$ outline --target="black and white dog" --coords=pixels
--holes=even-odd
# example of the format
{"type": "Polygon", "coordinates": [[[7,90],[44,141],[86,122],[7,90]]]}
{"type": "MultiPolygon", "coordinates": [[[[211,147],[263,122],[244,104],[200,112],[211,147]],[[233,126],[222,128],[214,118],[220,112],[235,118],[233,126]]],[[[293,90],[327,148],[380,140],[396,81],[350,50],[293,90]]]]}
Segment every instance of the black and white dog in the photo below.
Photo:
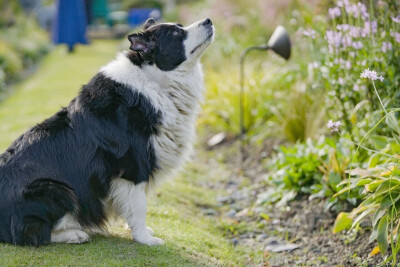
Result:
{"type": "Polygon", "coordinates": [[[0,157],[0,242],[36,246],[52,242],[79,243],[88,241],[90,232],[104,227],[111,210],[126,219],[131,230],[133,239],[142,244],[153,245],[163,244],[163,240],[153,236],[152,230],[146,227],[146,193],[149,185],[159,180],[181,165],[189,155],[195,132],[195,122],[204,89],[200,58],[203,52],[213,40],[214,29],[210,19],[201,20],[187,27],[177,24],[156,24],[152,18],[145,22],[144,31],[127,36],[131,43],[130,51],[119,54],[115,60],[103,67],[69,104],[53,116],[32,128],[16,140],[0,157]]]}

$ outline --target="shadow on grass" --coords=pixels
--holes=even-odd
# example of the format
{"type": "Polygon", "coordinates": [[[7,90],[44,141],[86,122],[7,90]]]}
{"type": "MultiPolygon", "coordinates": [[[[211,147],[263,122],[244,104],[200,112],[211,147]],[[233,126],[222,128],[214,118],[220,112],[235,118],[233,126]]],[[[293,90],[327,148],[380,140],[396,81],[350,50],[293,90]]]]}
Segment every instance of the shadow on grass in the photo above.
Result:
{"type": "Polygon", "coordinates": [[[0,266],[100,266],[201,266],[216,266],[216,262],[212,263],[209,258],[195,252],[187,251],[185,248],[169,242],[161,246],[155,246],[151,247],[139,244],[131,240],[127,237],[113,236],[115,235],[107,236],[95,235],[90,242],[83,244],[54,244],[38,247],[20,247],[7,244],[0,244],[0,266]]]}

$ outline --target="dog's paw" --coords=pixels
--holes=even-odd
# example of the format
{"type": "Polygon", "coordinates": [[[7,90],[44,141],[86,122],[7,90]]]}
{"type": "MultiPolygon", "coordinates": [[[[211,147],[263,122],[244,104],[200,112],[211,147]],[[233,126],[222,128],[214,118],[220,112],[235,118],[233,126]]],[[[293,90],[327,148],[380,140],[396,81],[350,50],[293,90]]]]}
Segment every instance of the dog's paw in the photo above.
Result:
{"type": "Polygon", "coordinates": [[[154,232],[152,228],[148,227],[146,227],[147,229],[148,234],[152,236],[154,235],[154,232]]]}
{"type": "Polygon", "coordinates": [[[66,243],[74,243],[78,244],[87,242],[91,239],[90,238],[88,234],[84,232],[79,230],[75,230],[72,235],[70,240],[66,243]]]}
{"type": "Polygon", "coordinates": [[[145,235],[133,236],[133,240],[134,240],[139,243],[142,244],[150,246],[160,245],[164,244],[165,241],[159,238],[152,236],[147,232],[145,235]]]}
{"type": "Polygon", "coordinates": [[[51,242],[58,243],[80,244],[87,242],[91,239],[90,238],[88,234],[82,231],[78,230],[67,230],[60,232],[56,233],[52,233],[51,238],[51,242]]]}

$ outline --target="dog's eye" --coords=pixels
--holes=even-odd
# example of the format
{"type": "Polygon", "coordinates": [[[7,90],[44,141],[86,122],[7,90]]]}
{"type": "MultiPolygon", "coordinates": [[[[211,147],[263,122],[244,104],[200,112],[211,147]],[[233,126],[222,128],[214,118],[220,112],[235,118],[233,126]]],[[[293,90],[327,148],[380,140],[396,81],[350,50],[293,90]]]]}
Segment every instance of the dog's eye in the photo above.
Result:
{"type": "Polygon", "coordinates": [[[173,35],[176,36],[180,33],[176,30],[174,32],[173,30],[173,35]]]}

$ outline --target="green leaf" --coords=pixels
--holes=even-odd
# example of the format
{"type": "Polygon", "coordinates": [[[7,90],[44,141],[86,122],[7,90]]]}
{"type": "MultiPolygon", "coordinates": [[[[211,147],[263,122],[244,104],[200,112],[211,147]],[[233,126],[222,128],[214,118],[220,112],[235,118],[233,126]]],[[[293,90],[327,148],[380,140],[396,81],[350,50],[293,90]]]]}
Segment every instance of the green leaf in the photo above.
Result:
{"type": "Polygon", "coordinates": [[[374,192],[378,186],[384,182],[384,180],[378,180],[374,181],[366,185],[365,186],[366,190],[370,192],[374,192]]]}
{"type": "Polygon", "coordinates": [[[375,227],[375,226],[378,222],[381,217],[387,213],[387,211],[386,207],[384,208],[383,209],[382,207],[378,209],[375,213],[373,219],[372,226],[375,227]]]}
{"type": "Polygon", "coordinates": [[[389,113],[386,118],[385,120],[387,125],[392,129],[398,134],[400,134],[400,128],[397,119],[395,115],[395,113],[389,113]]]}
{"type": "Polygon", "coordinates": [[[265,213],[261,213],[260,215],[265,221],[269,221],[270,220],[270,216],[269,215],[265,213]]]}
{"type": "Polygon", "coordinates": [[[361,186],[368,184],[373,181],[371,178],[364,178],[366,179],[361,179],[358,181],[357,182],[354,187],[361,186]]]}
{"type": "Polygon", "coordinates": [[[368,215],[373,212],[374,212],[374,209],[372,208],[370,209],[368,209],[364,211],[358,216],[357,217],[352,224],[352,227],[354,227],[358,224],[368,215]]]}
{"type": "Polygon", "coordinates": [[[368,243],[372,243],[375,239],[376,240],[378,232],[378,225],[376,224],[373,228],[373,229],[369,238],[369,239],[368,243]]]}
{"type": "Polygon", "coordinates": [[[340,212],[337,217],[334,224],[333,229],[333,233],[337,233],[342,231],[345,230],[350,229],[350,228],[352,224],[352,218],[350,213],[344,212],[340,212]]]}
{"type": "Polygon", "coordinates": [[[379,222],[378,227],[377,239],[378,245],[382,254],[383,254],[387,251],[388,247],[388,215],[384,215],[379,222]]]}
{"type": "Polygon", "coordinates": [[[376,189],[376,190],[373,195],[374,198],[388,193],[392,191],[392,192],[399,187],[400,187],[399,181],[396,179],[389,179],[385,181],[376,189]]]}
{"type": "Polygon", "coordinates": [[[372,155],[369,160],[368,164],[368,168],[373,168],[377,166],[381,158],[381,155],[378,153],[376,153],[372,155]]]}
{"type": "Polygon", "coordinates": [[[383,149],[387,146],[388,142],[387,138],[386,136],[374,135],[370,135],[369,138],[369,140],[373,143],[375,148],[379,150],[383,149]]]}

